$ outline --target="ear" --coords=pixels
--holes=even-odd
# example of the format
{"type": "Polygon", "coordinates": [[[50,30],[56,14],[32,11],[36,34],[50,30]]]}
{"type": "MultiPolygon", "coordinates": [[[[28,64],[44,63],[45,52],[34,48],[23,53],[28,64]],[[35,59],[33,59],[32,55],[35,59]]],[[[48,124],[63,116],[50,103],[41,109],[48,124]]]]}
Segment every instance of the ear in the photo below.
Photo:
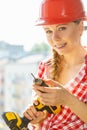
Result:
{"type": "Polygon", "coordinates": [[[81,37],[84,30],[84,25],[82,19],[79,24],[79,33],[81,37]]]}

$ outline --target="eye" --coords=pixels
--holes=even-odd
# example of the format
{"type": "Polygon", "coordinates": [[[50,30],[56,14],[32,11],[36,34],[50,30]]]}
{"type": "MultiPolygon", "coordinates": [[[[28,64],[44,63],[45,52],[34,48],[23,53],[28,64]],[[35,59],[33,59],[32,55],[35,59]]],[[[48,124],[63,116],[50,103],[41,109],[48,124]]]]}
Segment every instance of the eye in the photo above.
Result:
{"type": "Polygon", "coordinates": [[[66,27],[62,26],[64,27],[58,27],[57,30],[60,31],[66,30],[66,27]]]}
{"type": "Polygon", "coordinates": [[[45,30],[46,34],[51,34],[53,32],[50,30],[46,30],[46,32],[45,30]]]}

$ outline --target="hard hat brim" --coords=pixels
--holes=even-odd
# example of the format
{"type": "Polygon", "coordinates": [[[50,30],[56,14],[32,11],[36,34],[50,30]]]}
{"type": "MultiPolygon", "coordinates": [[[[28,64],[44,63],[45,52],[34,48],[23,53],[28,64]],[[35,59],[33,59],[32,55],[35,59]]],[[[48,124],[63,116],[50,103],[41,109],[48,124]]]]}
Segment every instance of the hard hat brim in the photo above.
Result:
{"type": "Polygon", "coordinates": [[[74,18],[69,19],[65,18],[66,19],[51,19],[53,20],[45,19],[46,20],[42,19],[38,19],[35,24],[37,26],[49,25],[58,24],[63,24],[71,22],[77,20],[82,19],[80,20],[87,21],[87,16],[84,17],[82,17],[78,19],[79,18],[74,19],[76,18],[72,19],[74,18]]]}

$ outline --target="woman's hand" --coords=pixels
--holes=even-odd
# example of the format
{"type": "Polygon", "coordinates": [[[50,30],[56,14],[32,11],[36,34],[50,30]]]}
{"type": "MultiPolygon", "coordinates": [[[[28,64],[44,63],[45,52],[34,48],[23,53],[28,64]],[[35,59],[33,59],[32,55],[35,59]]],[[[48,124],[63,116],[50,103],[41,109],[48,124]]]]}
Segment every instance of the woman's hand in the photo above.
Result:
{"type": "Polygon", "coordinates": [[[48,79],[49,80],[44,80],[46,84],[50,85],[48,86],[52,86],[54,87],[49,87],[41,86],[33,85],[33,88],[38,96],[39,96],[41,102],[45,105],[49,106],[50,104],[50,106],[63,105],[67,105],[68,100],[71,95],[66,89],[64,89],[62,85],[57,82],[56,82],[52,80],[48,79]]]}
{"type": "MultiPolygon", "coordinates": [[[[24,116],[28,119],[32,121],[29,123],[36,124],[37,124],[43,120],[47,117],[47,112],[45,111],[41,112],[43,111],[37,111],[34,106],[35,105],[32,105],[28,107],[24,113],[24,116]]],[[[38,102],[36,101],[35,101],[34,104],[38,102]]]]}

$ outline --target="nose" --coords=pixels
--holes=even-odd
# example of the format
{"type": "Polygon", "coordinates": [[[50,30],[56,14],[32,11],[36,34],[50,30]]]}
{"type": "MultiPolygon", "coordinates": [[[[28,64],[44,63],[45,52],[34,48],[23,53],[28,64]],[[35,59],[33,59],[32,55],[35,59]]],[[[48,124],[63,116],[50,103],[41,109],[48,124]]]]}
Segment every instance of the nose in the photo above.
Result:
{"type": "Polygon", "coordinates": [[[59,41],[61,38],[59,33],[57,32],[59,31],[54,31],[53,33],[52,40],[55,41],[59,41]]]}

